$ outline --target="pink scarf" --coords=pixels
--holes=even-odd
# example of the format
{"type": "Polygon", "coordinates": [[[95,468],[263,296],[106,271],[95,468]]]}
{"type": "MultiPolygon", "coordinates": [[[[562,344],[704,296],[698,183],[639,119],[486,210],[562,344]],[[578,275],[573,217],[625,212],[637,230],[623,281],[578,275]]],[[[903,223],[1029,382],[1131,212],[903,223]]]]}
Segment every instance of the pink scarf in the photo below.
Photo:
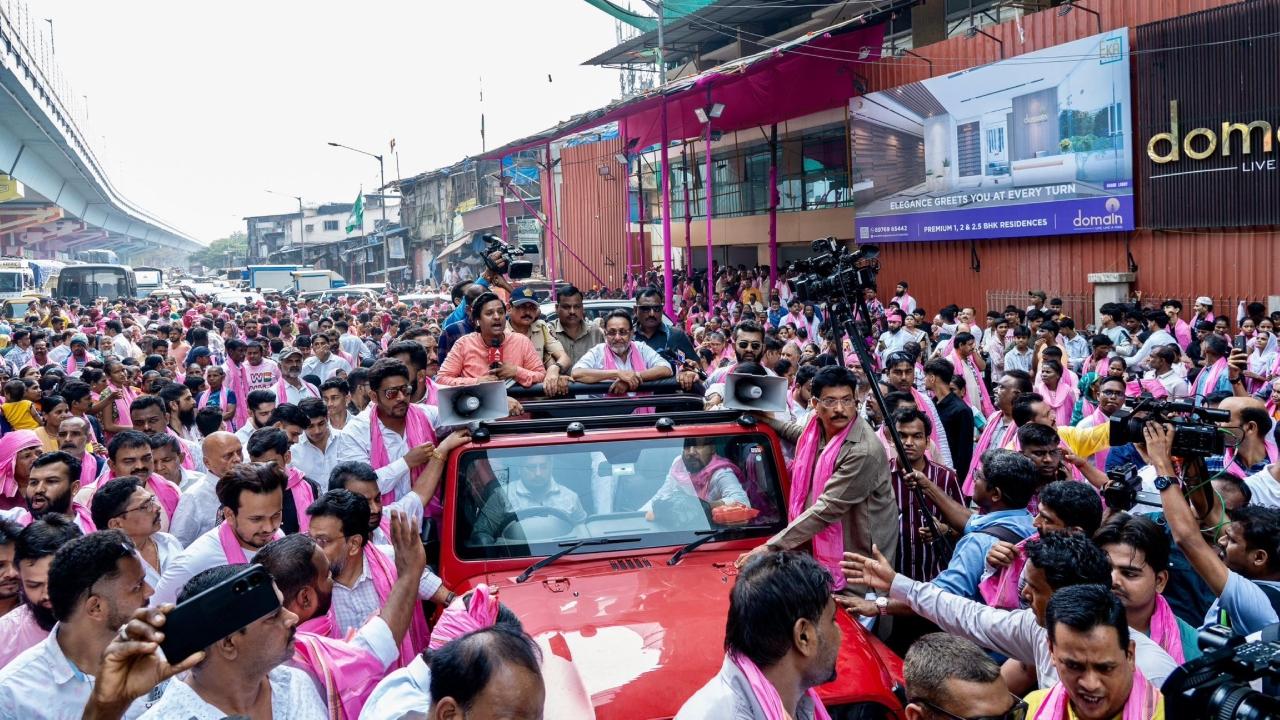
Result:
{"type": "Polygon", "coordinates": [[[330,720],[356,720],[373,690],[388,670],[375,655],[344,639],[336,639],[308,628],[314,621],[309,621],[298,628],[295,640],[296,657],[314,678],[320,680],[324,687],[330,720]]]}
{"type": "MultiPolygon", "coordinates": [[[[425,443],[435,443],[436,441],[429,417],[424,409],[411,403],[407,409],[404,441],[409,448],[417,447],[425,443]]],[[[375,402],[370,404],[370,462],[375,470],[385,467],[391,463],[381,432],[382,426],[378,418],[378,408],[375,402]]],[[[397,500],[394,493],[383,493],[382,499],[385,506],[397,500]]],[[[410,478],[414,478],[420,470],[419,468],[410,468],[410,478]]],[[[439,500],[433,497],[431,505],[438,506],[439,500]]]]}
{"type": "Polygon", "coordinates": [[[86,451],[81,459],[81,469],[79,481],[82,489],[93,487],[97,485],[98,471],[97,463],[94,455],[86,451]]]}
{"type": "Polygon", "coordinates": [[[108,388],[115,392],[115,397],[113,401],[117,416],[117,424],[121,426],[131,428],[133,427],[130,414],[130,406],[137,396],[129,386],[117,387],[108,382],[108,388]]]}
{"type": "Polygon", "coordinates": [[[229,384],[231,392],[235,393],[237,399],[234,423],[236,427],[242,427],[248,417],[247,388],[248,384],[244,369],[228,356],[225,362],[226,377],[223,384],[229,384]]]}
{"type": "MultiPolygon", "coordinates": [[[[1122,720],[1151,720],[1161,697],[1159,689],[1147,681],[1139,669],[1134,668],[1132,687],[1121,716],[1122,720]]],[[[1052,686],[1039,708],[1031,720],[1065,720],[1069,718],[1068,710],[1069,698],[1064,685],[1060,681],[1052,686]]]]}
{"type": "Polygon", "coordinates": [[[66,372],[69,374],[76,373],[78,366],[74,352],[68,354],[65,363],[66,372]]]}
{"type": "Polygon", "coordinates": [[[20,489],[14,476],[16,459],[17,454],[24,449],[33,447],[37,448],[42,447],[42,443],[33,430],[14,430],[0,437],[0,497],[16,497],[19,493],[20,489]]]}
{"type": "Polygon", "coordinates": [[[90,509],[82,504],[73,502],[72,509],[75,515],[75,522],[83,533],[87,535],[96,532],[97,528],[92,518],[90,509]]]}
{"type": "Polygon", "coordinates": [[[1177,620],[1168,603],[1162,595],[1157,593],[1155,597],[1155,609],[1150,621],[1150,638],[1167,651],[1177,665],[1182,665],[1185,661],[1180,630],[1177,620]]]}
{"type": "MultiPolygon", "coordinates": [[[[1246,476],[1247,472],[1234,462],[1237,447],[1227,447],[1224,452],[1223,459],[1223,472],[1228,473],[1243,480],[1246,476]]],[[[1280,460],[1280,451],[1277,447],[1272,433],[1268,433],[1265,437],[1264,442],[1268,461],[1273,464],[1280,460]]]]}
{"type": "Polygon", "coordinates": [[[196,466],[195,461],[188,446],[181,436],[176,433],[171,427],[166,426],[166,433],[179,441],[178,443],[182,453],[181,467],[188,470],[194,470],[196,466]]]}
{"type": "Polygon", "coordinates": [[[1155,399],[1163,399],[1168,397],[1168,392],[1164,385],[1157,378],[1149,378],[1140,380],[1131,380],[1126,382],[1126,395],[1130,397],[1140,397],[1144,392],[1148,393],[1155,399]]]}
{"type": "Polygon", "coordinates": [[[1021,608],[1020,582],[1026,562],[1025,546],[1028,541],[1039,537],[1037,532],[1015,545],[1016,556],[1010,565],[998,569],[992,574],[983,578],[978,587],[980,594],[988,606],[999,609],[1013,610],[1021,608]]]}
{"type": "Polygon", "coordinates": [[[1046,403],[1053,409],[1058,425],[1064,427],[1071,425],[1071,416],[1074,409],[1074,404],[1076,397],[1075,388],[1067,382],[1066,377],[1060,377],[1057,389],[1051,392],[1043,380],[1038,379],[1033,389],[1043,396],[1046,403]]]}
{"type": "Polygon", "coordinates": [[[989,414],[995,410],[982,374],[978,369],[972,355],[962,360],[953,348],[946,357],[952,362],[955,373],[965,378],[967,385],[977,384],[981,398],[981,412],[989,414]],[[972,379],[965,374],[966,366],[972,373],[972,379]]]}
{"type": "Polygon", "coordinates": [[[287,488],[293,498],[298,521],[299,532],[305,532],[309,524],[309,517],[305,511],[315,500],[314,490],[311,485],[307,482],[303,473],[292,465],[285,469],[288,479],[287,488]]]}
{"type": "Polygon", "coordinates": [[[1227,358],[1220,358],[1211,366],[1203,370],[1197,379],[1193,393],[1199,400],[1203,401],[1203,397],[1213,392],[1217,386],[1223,372],[1227,371],[1228,365],[1227,358]]]}
{"type": "Polygon", "coordinates": [[[1185,321],[1178,317],[1173,329],[1173,333],[1181,349],[1185,350],[1190,345],[1192,337],[1192,333],[1190,325],[1185,321]]]}
{"type": "Polygon", "coordinates": [[[718,456],[713,456],[710,462],[699,472],[691,475],[685,467],[682,456],[674,459],[668,475],[681,485],[693,488],[698,498],[710,502],[708,494],[711,479],[715,473],[723,469],[728,469],[734,472],[736,477],[736,466],[727,460],[718,456]]]}
{"type": "MultiPolygon", "coordinates": [[[[755,663],[748,658],[738,653],[729,653],[728,658],[744,676],[755,700],[762,710],[766,720],[785,720],[788,716],[777,690],[755,663]]],[[[830,716],[824,706],[815,689],[811,687],[806,691],[806,695],[814,705],[814,720],[830,720],[830,716]]]]}
{"type": "Polygon", "coordinates": [[[431,632],[428,648],[434,650],[467,633],[490,627],[496,622],[499,606],[498,600],[491,592],[488,585],[482,583],[476,587],[471,596],[469,608],[463,601],[461,596],[457,597],[443,612],[431,632]]]}
{"type": "MultiPolygon", "coordinates": [[[[632,370],[637,373],[648,369],[638,346],[633,340],[628,353],[628,360],[632,370]]],[[[603,362],[605,370],[618,370],[616,356],[606,343],[603,354],[604,358],[603,362]]],[[[651,414],[655,412],[654,408],[638,408],[631,414],[651,414]]],[[[628,393],[632,397],[650,394],[648,393],[628,393]]]]}
{"type": "MultiPolygon", "coordinates": [[[[233,530],[230,522],[223,520],[220,525],[218,532],[219,542],[227,560],[227,564],[244,564],[248,562],[246,554],[233,530]]],[[[278,530],[273,537],[273,541],[283,536],[278,530]]]]}
{"type": "MultiPolygon", "coordinates": [[[[289,387],[282,374],[275,387],[277,403],[283,404],[288,402],[287,388],[289,387]]],[[[303,385],[303,390],[313,397],[320,398],[319,390],[313,385],[305,381],[301,381],[303,385]]]]}
{"type": "MultiPolygon", "coordinates": [[[[224,410],[227,406],[228,400],[228,390],[224,382],[223,387],[218,391],[217,396],[219,400],[218,407],[224,410]]],[[[206,390],[200,394],[197,405],[198,409],[203,409],[208,405],[212,391],[206,390]]]]}
{"type": "MultiPolygon", "coordinates": [[[[366,544],[364,548],[364,557],[381,604],[385,604],[397,576],[394,564],[383,552],[371,544],[366,544]]],[[[400,666],[406,666],[426,647],[431,636],[430,631],[420,607],[415,607],[409,629],[400,647],[400,666]]]]}
{"type": "MultiPolygon", "coordinates": [[[[832,473],[839,453],[856,420],[850,420],[849,424],[828,442],[819,455],[817,448],[821,431],[820,421],[815,415],[808,422],[797,442],[793,461],[790,468],[791,482],[788,503],[788,520],[793,521],[820,495],[832,473]],[[821,478],[823,486],[819,487],[814,478],[821,478]]],[[[839,565],[844,551],[843,530],[841,522],[835,522],[814,535],[812,541],[814,557],[831,573],[835,590],[842,590],[846,583],[839,565]]]]}
{"type": "Polygon", "coordinates": [[[980,467],[980,459],[985,452],[992,447],[999,448],[1006,447],[1012,439],[1016,438],[1017,426],[1011,421],[1005,426],[1004,431],[999,438],[995,437],[997,422],[1002,417],[1002,411],[996,410],[987,416],[983,431],[973,451],[971,466],[963,482],[962,492],[967,497],[972,497],[974,490],[975,474],[980,467]]]}

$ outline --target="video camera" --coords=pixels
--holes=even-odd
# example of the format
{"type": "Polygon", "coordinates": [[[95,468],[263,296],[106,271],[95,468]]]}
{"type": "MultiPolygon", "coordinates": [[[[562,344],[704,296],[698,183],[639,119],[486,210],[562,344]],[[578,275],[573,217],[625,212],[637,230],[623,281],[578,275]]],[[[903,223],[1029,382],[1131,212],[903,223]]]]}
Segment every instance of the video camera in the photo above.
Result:
{"type": "Polygon", "coordinates": [[[810,258],[794,261],[788,267],[789,271],[801,273],[798,277],[790,281],[795,296],[803,302],[823,302],[842,295],[847,287],[851,291],[860,291],[866,287],[875,287],[877,274],[880,268],[878,247],[874,245],[860,245],[852,252],[832,236],[815,240],[811,244],[811,249],[816,255],[810,258]]]}
{"type": "Polygon", "coordinates": [[[1275,636],[1273,629],[1264,630],[1262,641],[1247,643],[1243,637],[1222,626],[1213,626],[1200,631],[1198,642],[1205,655],[1176,669],[1169,677],[1162,688],[1167,720],[1199,720],[1207,718],[1262,720],[1280,718],[1280,642],[1266,638],[1275,636]],[[1263,681],[1262,693],[1253,689],[1249,683],[1259,679],[1263,681]]]}
{"type": "Polygon", "coordinates": [[[1149,421],[1172,425],[1174,430],[1171,454],[1180,457],[1205,457],[1224,454],[1225,448],[1225,436],[1219,429],[1216,423],[1229,421],[1231,415],[1228,411],[1209,408],[1188,403],[1157,400],[1149,396],[1126,398],[1124,407],[1114,413],[1109,419],[1110,445],[1114,447],[1132,443],[1145,443],[1143,428],[1149,421]]]}
{"type": "Polygon", "coordinates": [[[487,268],[492,271],[506,276],[510,279],[517,280],[527,279],[532,276],[533,264],[528,261],[513,259],[517,256],[523,256],[525,252],[522,248],[505,243],[501,238],[490,233],[482,233],[478,232],[472,235],[471,249],[480,256],[487,268]],[[496,261],[490,257],[495,253],[501,253],[501,261],[496,261]]]}
{"type": "Polygon", "coordinates": [[[1158,512],[1162,510],[1160,495],[1141,491],[1142,483],[1137,466],[1132,463],[1127,463],[1106,472],[1109,482],[1101,491],[1103,501],[1107,508],[1117,512],[1129,512],[1137,505],[1146,506],[1147,511],[1158,512]]]}

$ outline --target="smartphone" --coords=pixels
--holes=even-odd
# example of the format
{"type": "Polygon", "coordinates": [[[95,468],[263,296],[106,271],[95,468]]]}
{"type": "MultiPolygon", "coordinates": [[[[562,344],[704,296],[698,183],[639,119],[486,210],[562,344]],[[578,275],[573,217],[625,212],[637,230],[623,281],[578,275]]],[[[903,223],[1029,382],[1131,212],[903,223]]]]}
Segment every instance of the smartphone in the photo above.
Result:
{"type": "Polygon", "coordinates": [[[165,636],[161,646],[169,663],[176,665],[191,655],[206,648],[221,639],[280,608],[281,604],[269,575],[261,566],[251,565],[215,586],[187,599],[168,614],[163,628],[165,636]]]}
{"type": "Polygon", "coordinates": [[[1245,351],[1247,346],[1247,338],[1242,334],[1238,334],[1233,340],[1233,346],[1236,350],[1245,351]]]}

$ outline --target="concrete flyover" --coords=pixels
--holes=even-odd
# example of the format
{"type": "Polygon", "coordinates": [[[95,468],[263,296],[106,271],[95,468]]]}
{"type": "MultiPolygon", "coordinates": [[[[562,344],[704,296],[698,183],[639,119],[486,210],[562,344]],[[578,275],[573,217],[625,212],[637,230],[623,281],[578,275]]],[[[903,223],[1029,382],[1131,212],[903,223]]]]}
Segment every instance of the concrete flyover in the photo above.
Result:
{"type": "Polygon", "coordinates": [[[112,185],[85,136],[83,116],[78,117],[64,96],[74,97],[31,28],[32,20],[21,2],[0,8],[0,175],[0,212],[0,254],[44,258],[70,259],[77,250],[106,248],[119,254],[122,262],[155,261],[164,265],[185,265],[186,255],[204,248],[200,242],[125,199],[112,185]]]}

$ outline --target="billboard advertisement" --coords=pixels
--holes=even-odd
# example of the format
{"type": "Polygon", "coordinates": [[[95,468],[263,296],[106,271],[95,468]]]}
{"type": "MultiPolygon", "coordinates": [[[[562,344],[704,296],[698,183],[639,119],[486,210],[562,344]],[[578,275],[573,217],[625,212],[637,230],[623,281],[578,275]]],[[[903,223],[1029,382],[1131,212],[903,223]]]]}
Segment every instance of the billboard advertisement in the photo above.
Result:
{"type": "Polygon", "coordinates": [[[1136,95],[1139,202],[1144,226],[1162,229],[1275,225],[1280,222],[1280,162],[1275,155],[1280,125],[1280,98],[1276,93],[1275,69],[1280,59],[1280,0],[1260,0],[1177,17],[1136,28],[1137,41],[1152,52],[1135,57],[1136,70],[1144,80],[1136,95]]]}
{"type": "Polygon", "coordinates": [[[1128,28],[1119,29],[1002,61],[851,99],[849,108],[851,141],[854,158],[852,184],[856,205],[855,234],[859,242],[931,241],[1087,233],[1134,229],[1134,215],[1128,43],[1128,28]]]}

